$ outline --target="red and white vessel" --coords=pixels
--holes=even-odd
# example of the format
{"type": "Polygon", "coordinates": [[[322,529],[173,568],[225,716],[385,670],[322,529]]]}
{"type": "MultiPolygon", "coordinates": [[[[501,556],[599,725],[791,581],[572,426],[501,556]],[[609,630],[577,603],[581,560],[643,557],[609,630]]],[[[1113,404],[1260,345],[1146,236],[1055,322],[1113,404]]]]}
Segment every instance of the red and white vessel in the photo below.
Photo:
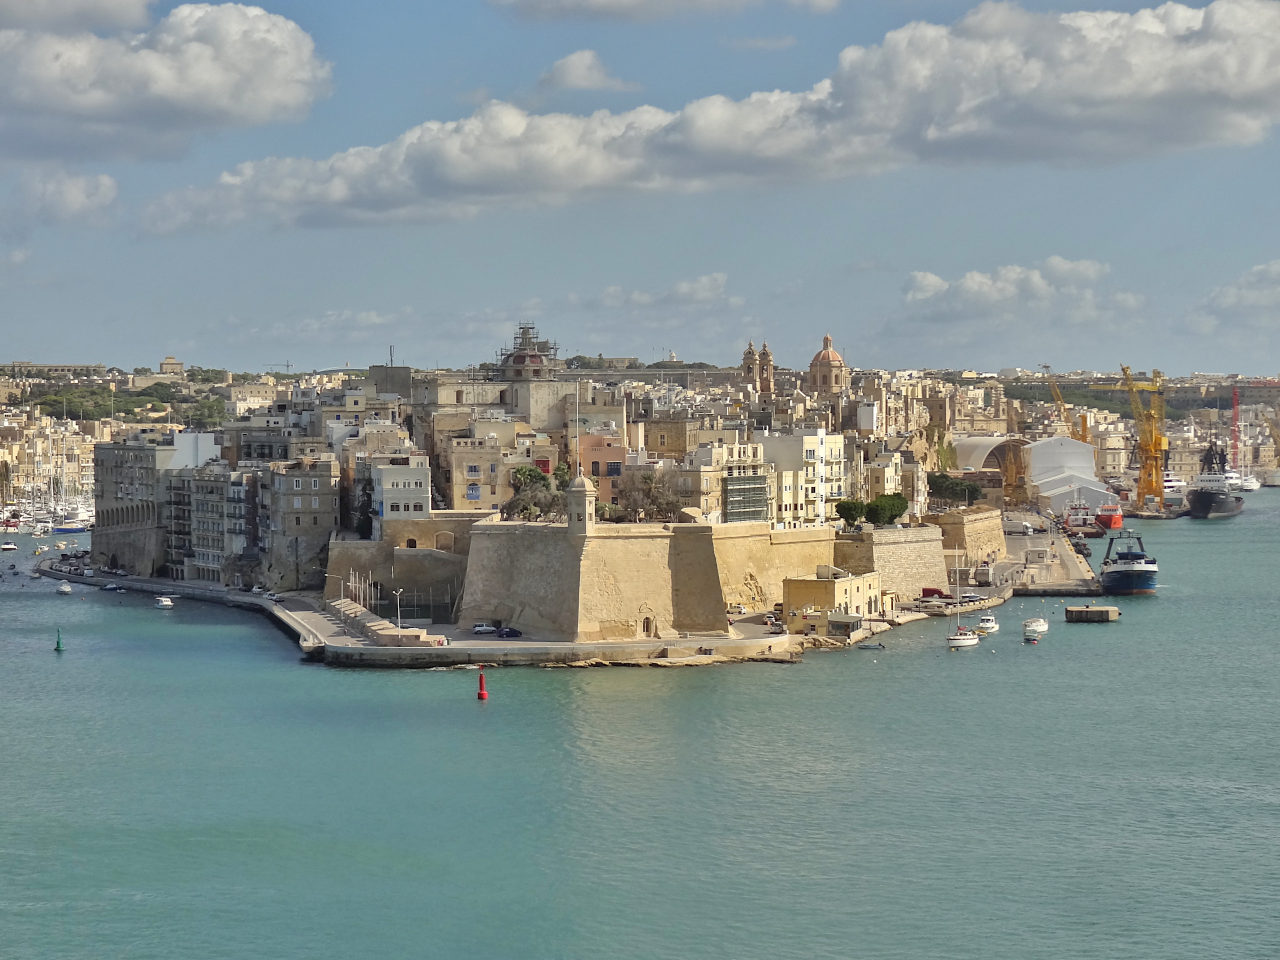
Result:
{"type": "Polygon", "coordinates": [[[1123,528],[1124,518],[1120,505],[1116,503],[1100,505],[1094,518],[1096,523],[1104,530],[1119,530],[1123,528]]]}
{"type": "Polygon", "coordinates": [[[1094,512],[1086,500],[1076,500],[1067,504],[1064,519],[1064,524],[1067,534],[1073,536],[1100,537],[1104,534],[1095,521],[1094,512]]]}

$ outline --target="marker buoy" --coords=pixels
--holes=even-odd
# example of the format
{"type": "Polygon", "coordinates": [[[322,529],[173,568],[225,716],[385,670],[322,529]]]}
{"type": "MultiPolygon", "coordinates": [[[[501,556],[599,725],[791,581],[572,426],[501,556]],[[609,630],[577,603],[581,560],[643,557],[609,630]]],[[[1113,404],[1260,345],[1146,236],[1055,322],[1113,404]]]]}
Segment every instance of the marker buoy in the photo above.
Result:
{"type": "Polygon", "coordinates": [[[488,693],[486,689],[483,670],[481,670],[479,674],[479,685],[477,695],[477,699],[483,701],[488,699],[488,693]]]}
{"type": "Polygon", "coordinates": [[[54,651],[60,653],[64,650],[61,639],[61,635],[60,628],[58,628],[57,633],[57,641],[55,646],[54,651]]]}

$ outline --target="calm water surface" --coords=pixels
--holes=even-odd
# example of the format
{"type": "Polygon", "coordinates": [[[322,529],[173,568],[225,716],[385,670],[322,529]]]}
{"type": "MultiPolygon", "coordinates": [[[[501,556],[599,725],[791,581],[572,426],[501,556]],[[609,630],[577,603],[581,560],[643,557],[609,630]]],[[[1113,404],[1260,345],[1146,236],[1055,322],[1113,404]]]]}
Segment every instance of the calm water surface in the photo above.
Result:
{"type": "Polygon", "coordinates": [[[1280,955],[1275,899],[1280,886],[1280,768],[1274,743],[1280,687],[1276,544],[1280,538],[1280,491],[1261,491],[1234,521],[1149,523],[1140,528],[1161,564],[1161,596],[1123,601],[1117,625],[1063,625],[1060,604],[1018,600],[997,611],[1006,629],[973,651],[947,653],[941,620],[891,632],[888,651],[813,653],[799,666],[750,665],[698,670],[492,670],[488,703],[477,703],[472,672],[344,672],[299,663],[295,646],[261,617],[181,600],[172,612],[153,610],[149,596],[81,591],[68,599],[22,575],[0,585],[0,955],[17,958],[477,957],[496,958],[1272,958],[1280,955]],[[1019,622],[1033,611],[1048,615],[1052,630],[1038,648],[1021,645],[1019,622]],[[57,626],[67,651],[52,653],[57,626]]]}

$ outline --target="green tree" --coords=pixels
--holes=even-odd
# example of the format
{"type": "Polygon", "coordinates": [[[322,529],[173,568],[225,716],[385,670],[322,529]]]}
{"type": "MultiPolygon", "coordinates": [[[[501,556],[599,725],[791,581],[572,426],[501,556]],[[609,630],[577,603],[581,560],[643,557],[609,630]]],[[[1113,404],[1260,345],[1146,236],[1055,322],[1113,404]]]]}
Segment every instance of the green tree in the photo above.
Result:
{"type": "Polygon", "coordinates": [[[867,504],[859,500],[848,499],[837,502],[835,509],[837,514],[847,525],[851,526],[866,516],[867,504]]]}
{"type": "Polygon", "coordinates": [[[552,475],[553,484],[555,489],[562,492],[566,490],[572,479],[572,475],[568,463],[563,461],[557,465],[552,475]]]}
{"type": "Polygon", "coordinates": [[[877,526],[881,526],[893,523],[906,511],[909,505],[906,499],[900,493],[879,495],[866,506],[866,519],[877,526]]]}
{"type": "Polygon", "coordinates": [[[930,496],[934,499],[950,503],[963,503],[968,505],[983,499],[983,488],[975,482],[953,477],[945,473],[935,472],[928,474],[928,485],[930,496]]]}
{"type": "Polygon", "coordinates": [[[140,376],[150,376],[154,374],[153,368],[143,366],[133,368],[132,374],[140,376]]]}
{"type": "Polygon", "coordinates": [[[674,478],[669,471],[655,470],[640,471],[634,470],[625,473],[616,487],[620,508],[629,521],[674,519],[682,506],[674,478]]]}

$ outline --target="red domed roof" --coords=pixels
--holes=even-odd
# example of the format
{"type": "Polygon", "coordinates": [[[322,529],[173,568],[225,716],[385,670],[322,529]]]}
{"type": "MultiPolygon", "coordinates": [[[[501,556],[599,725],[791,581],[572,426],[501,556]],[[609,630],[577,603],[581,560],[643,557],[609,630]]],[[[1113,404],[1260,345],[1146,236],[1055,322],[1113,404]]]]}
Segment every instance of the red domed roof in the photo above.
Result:
{"type": "Polygon", "coordinates": [[[823,340],[823,349],[814,355],[810,365],[823,364],[844,365],[843,359],[839,353],[833,349],[833,341],[830,335],[826,335],[823,340]]]}

